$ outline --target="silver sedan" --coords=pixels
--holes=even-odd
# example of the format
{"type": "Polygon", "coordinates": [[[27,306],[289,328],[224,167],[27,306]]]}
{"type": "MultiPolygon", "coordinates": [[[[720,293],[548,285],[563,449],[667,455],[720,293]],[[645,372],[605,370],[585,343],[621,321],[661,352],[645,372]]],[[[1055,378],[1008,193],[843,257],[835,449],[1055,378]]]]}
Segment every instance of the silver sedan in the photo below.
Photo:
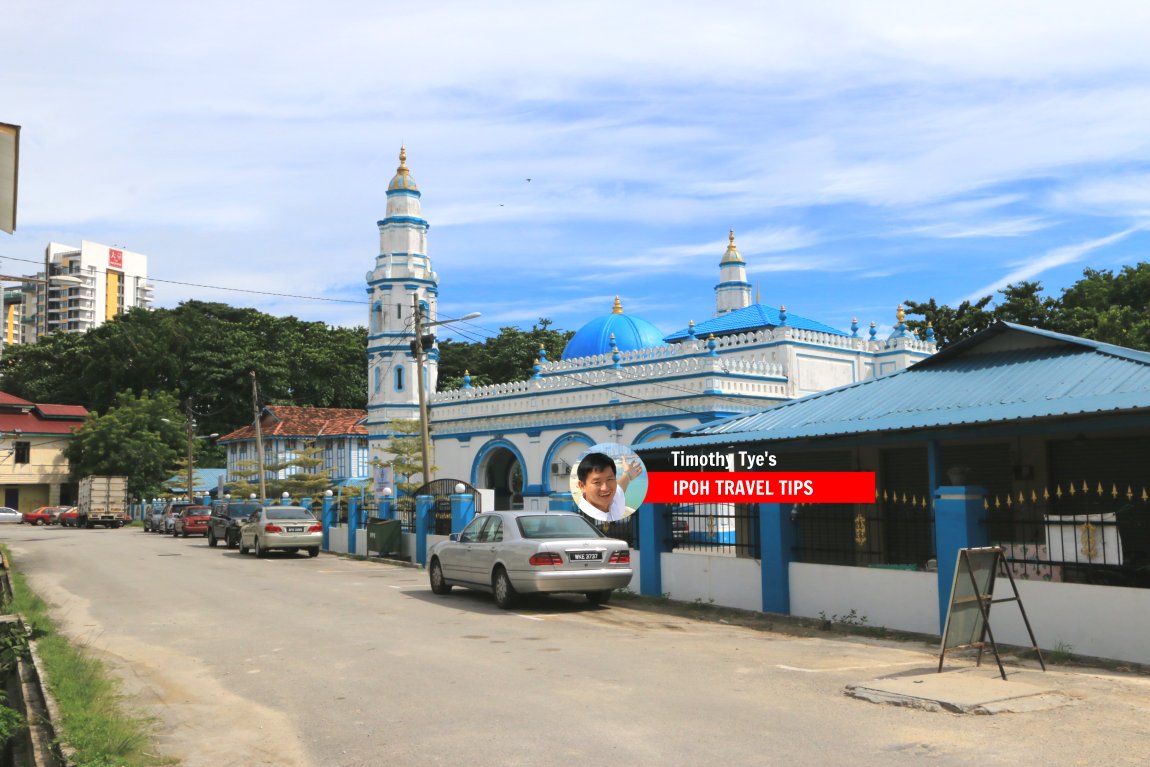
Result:
{"type": "Polygon", "coordinates": [[[435,544],[429,550],[428,564],[431,587],[435,594],[446,594],[455,585],[491,592],[498,606],[505,609],[512,607],[519,593],[560,592],[583,593],[593,605],[608,603],[613,589],[625,587],[631,582],[630,551],[626,542],[607,537],[578,514],[563,512],[502,511],[479,514],[461,532],[435,544]]]}
{"type": "Polygon", "coordinates": [[[269,550],[278,549],[293,553],[305,549],[310,557],[318,556],[322,540],[322,527],[311,512],[302,507],[282,506],[268,506],[253,512],[241,526],[239,537],[239,554],[246,554],[251,548],[258,557],[264,557],[269,550]]]}

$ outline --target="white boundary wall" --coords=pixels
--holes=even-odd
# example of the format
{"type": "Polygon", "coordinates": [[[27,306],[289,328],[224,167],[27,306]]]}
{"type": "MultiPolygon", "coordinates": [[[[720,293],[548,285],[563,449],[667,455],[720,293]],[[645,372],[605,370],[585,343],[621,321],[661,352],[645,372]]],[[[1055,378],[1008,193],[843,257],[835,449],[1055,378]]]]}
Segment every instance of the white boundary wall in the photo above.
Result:
{"type": "Polygon", "coordinates": [[[931,634],[939,634],[937,575],[933,573],[816,564],[790,563],[789,568],[791,614],[802,617],[819,618],[819,614],[845,616],[853,609],[858,617],[867,617],[867,625],[931,634]]]}
{"type": "MultiPolygon", "coordinates": [[[[661,557],[662,577],[662,587],[671,599],[687,602],[700,601],[717,605],[757,611],[762,609],[761,568],[758,560],[747,558],[688,553],[662,553],[661,557]]],[[[639,583],[636,578],[632,583],[639,583]]]]}
{"type": "MultiPolygon", "coordinates": [[[[1150,664],[1150,589],[1015,580],[1021,599],[1039,646],[1046,650],[1061,649],[1075,654],[1150,664]]],[[[1010,602],[995,605],[991,614],[991,625],[997,642],[1028,646],[1030,642],[1017,604],[1010,602]]],[[[996,580],[995,599],[1013,598],[1008,579],[1000,577],[996,580]]]]}
{"type": "MultiPolygon", "coordinates": [[[[1038,644],[1045,650],[1061,649],[1077,654],[1150,665],[1150,589],[1015,580],[1038,644]]],[[[791,614],[811,618],[847,615],[852,609],[870,625],[936,635],[940,634],[937,574],[855,567],[793,563],[789,565],[791,614]]],[[[991,625],[998,643],[1026,646],[1031,645],[1017,603],[1007,602],[994,605],[991,615],[991,625]]],[[[1001,576],[996,583],[995,599],[1013,598],[1009,580],[1001,576]]]]}

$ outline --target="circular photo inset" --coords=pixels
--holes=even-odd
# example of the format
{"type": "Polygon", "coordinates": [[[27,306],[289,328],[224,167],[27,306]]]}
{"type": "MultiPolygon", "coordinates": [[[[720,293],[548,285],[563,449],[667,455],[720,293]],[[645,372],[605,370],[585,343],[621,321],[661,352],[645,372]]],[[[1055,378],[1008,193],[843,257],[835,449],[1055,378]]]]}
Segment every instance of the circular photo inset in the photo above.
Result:
{"type": "Polygon", "coordinates": [[[589,448],[580,455],[570,474],[570,489],[579,509],[594,519],[602,521],[616,521],[628,517],[640,506],[646,495],[648,483],[645,466],[639,457],[628,447],[615,443],[600,443],[589,448]]]}

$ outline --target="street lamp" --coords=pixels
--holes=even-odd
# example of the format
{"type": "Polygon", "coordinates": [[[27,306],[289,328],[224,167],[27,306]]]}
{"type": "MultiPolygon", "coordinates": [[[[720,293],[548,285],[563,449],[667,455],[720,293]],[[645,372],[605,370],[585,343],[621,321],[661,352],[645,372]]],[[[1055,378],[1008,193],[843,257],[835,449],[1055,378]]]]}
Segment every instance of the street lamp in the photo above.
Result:
{"type": "MultiPolygon", "coordinates": [[[[418,390],[421,443],[422,476],[424,484],[431,482],[430,469],[430,451],[429,418],[427,404],[427,394],[425,390],[423,362],[424,329],[434,326],[469,320],[481,316],[481,312],[473,312],[458,318],[441,320],[424,323],[418,295],[413,295],[414,311],[413,315],[415,339],[412,343],[411,348],[415,359],[416,371],[416,383],[418,390]]],[[[430,343],[434,343],[434,336],[428,336],[430,343]]]]}
{"type": "MultiPolygon", "coordinates": [[[[207,435],[195,435],[196,424],[190,398],[185,402],[186,415],[185,424],[186,446],[186,491],[190,499],[194,492],[194,442],[198,439],[213,439],[219,436],[218,432],[207,435]]],[[[163,422],[172,423],[169,419],[164,418],[163,422]]]]}

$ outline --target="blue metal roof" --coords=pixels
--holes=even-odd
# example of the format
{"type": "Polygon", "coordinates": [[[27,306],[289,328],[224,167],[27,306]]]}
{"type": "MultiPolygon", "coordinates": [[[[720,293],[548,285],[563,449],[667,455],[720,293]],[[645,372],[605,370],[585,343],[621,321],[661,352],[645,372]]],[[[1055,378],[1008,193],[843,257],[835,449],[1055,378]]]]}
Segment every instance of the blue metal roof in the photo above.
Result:
{"type": "Polygon", "coordinates": [[[947,427],[1150,408],[1150,354],[1116,346],[1007,323],[1000,323],[900,372],[800,398],[756,413],[733,416],[692,430],[670,443],[677,447],[751,441],[772,441],[947,427]]]}
{"type": "MultiPolygon", "coordinates": [[[[754,304],[749,306],[727,313],[695,325],[694,330],[696,337],[705,338],[712,334],[719,336],[747,332],[784,325],[798,329],[818,331],[843,336],[849,335],[842,331],[820,322],[787,312],[785,323],[779,309],[760,304],[754,304]]],[[[680,342],[689,339],[689,332],[686,328],[666,336],[663,340],[669,343],[680,342]]]]}

